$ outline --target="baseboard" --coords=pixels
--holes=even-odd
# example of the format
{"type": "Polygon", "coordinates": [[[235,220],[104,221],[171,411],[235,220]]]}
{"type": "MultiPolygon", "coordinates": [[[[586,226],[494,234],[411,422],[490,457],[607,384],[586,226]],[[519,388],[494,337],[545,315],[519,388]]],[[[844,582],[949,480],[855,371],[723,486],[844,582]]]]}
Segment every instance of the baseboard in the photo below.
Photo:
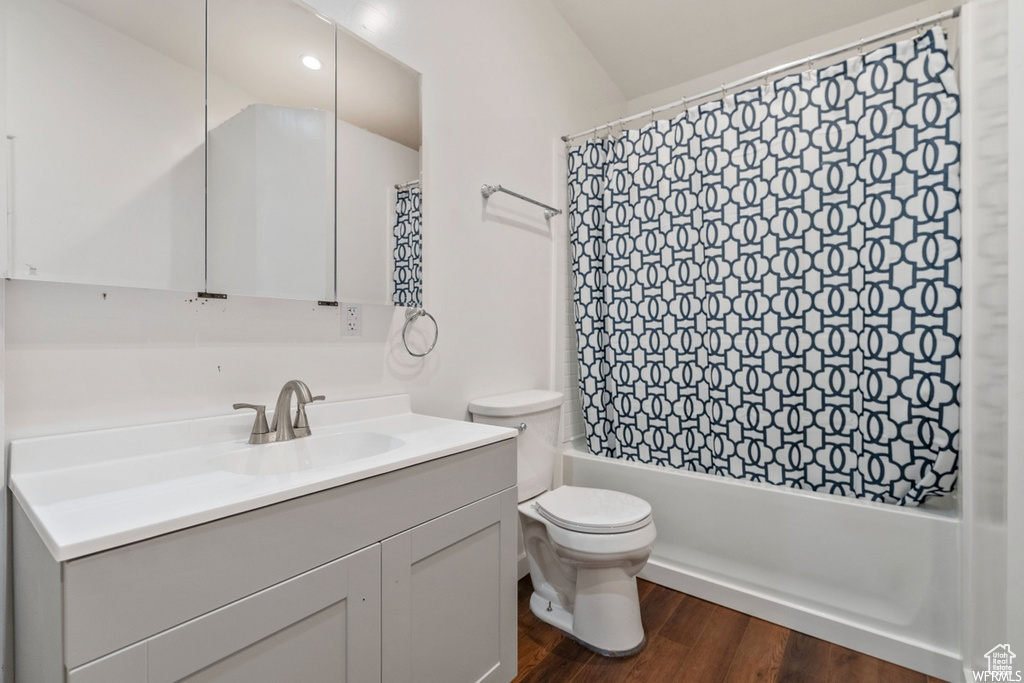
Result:
{"type": "Polygon", "coordinates": [[[639,577],[664,586],[851,649],[948,681],[963,681],[963,664],[956,654],[941,650],[860,624],[799,605],[779,600],[742,586],[732,585],[720,579],[709,577],[653,555],[639,577]]]}

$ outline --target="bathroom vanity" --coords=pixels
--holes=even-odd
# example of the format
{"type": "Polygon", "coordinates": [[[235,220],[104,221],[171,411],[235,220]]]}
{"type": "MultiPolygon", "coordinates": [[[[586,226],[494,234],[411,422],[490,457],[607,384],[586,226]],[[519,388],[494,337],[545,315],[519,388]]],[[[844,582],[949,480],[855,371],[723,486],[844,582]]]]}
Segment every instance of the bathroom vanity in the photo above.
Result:
{"type": "Polygon", "coordinates": [[[203,681],[510,681],[516,673],[516,452],[514,430],[412,414],[407,396],[308,406],[312,436],[283,443],[252,446],[245,444],[251,417],[233,416],[12,442],[10,483],[14,492],[15,668],[18,682],[203,681]]]}

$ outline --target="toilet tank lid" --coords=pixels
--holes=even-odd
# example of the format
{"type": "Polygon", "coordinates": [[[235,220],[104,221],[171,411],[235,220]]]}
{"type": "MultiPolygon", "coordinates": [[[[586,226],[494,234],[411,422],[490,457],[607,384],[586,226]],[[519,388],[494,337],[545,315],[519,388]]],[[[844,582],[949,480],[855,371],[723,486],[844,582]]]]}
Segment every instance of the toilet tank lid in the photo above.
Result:
{"type": "Polygon", "coordinates": [[[476,415],[495,417],[510,417],[529,414],[557,407],[562,403],[563,395],[559,392],[544,390],[528,390],[486,397],[473,400],[469,402],[469,411],[476,415]]]}

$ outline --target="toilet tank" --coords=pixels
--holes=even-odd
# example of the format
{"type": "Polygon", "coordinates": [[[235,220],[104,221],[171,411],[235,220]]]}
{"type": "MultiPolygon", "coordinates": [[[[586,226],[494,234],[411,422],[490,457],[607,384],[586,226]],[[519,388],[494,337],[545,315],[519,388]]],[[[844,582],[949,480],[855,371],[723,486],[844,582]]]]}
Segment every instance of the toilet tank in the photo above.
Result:
{"type": "Polygon", "coordinates": [[[475,399],[468,404],[474,422],[520,429],[517,444],[518,482],[518,498],[520,502],[538,495],[551,488],[554,466],[557,459],[560,440],[560,419],[562,396],[559,392],[543,390],[530,390],[475,399]]]}

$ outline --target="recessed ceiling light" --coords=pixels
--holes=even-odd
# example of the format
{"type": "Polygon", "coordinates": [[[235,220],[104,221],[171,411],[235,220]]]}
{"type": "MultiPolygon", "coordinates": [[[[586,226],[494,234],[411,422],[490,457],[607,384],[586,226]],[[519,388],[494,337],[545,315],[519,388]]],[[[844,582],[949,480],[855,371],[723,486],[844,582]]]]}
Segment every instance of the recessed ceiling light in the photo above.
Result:
{"type": "Polygon", "coordinates": [[[304,55],[301,59],[303,65],[312,70],[318,70],[322,68],[322,63],[319,59],[314,56],[310,55],[304,55]]]}

